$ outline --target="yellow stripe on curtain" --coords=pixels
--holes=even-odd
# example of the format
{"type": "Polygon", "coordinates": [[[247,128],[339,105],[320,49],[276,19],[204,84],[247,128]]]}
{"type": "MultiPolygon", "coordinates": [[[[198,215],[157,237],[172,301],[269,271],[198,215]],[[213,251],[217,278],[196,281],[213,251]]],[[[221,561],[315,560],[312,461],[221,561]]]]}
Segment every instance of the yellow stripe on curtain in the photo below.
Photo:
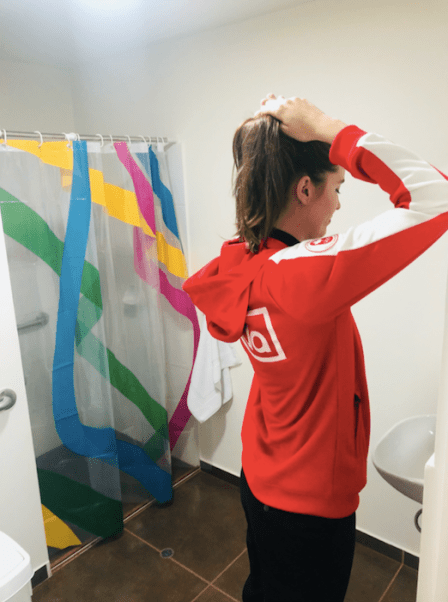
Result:
{"type": "Polygon", "coordinates": [[[166,266],[169,272],[184,279],[188,278],[187,268],[185,258],[182,251],[179,249],[169,245],[161,232],[156,232],[157,246],[158,260],[166,266]]]}
{"type": "MultiPolygon", "coordinates": [[[[39,141],[17,140],[7,140],[7,145],[32,154],[36,156],[45,163],[65,169],[69,170],[73,170],[73,154],[71,149],[67,145],[67,141],[46,142],[41,145],[39,141]]],[[[5,142],[1,138],[0,143],[5,142]]]]}
{"type": "Polygon", "coordinates": [[[65,523],[42,504],[42,510],[47,546],[62,549],[71,546],[81,545],[81,542],[75,534],[65,523]]]}
{"type": "MultiPolygon", "coordinates": [[[[89,169],[92,202],[100,205],[106,208],[109,215],[127,224],[141,228],[145,234],[157,239],[158,260],[165,265],[170,273],[184,279],[188,277],[185,259],[181,250],[169,244],[161,232],[154,233],[140,213],[135,193],[114,185],[104,182],[103,173],[97,170],[89,169]]],[[[33,154],[45,163],[61,168],[61,186],[66,187],[71,184],[68,171],[73,170],[73,154],[66,141],[46,142],[42,144],[38,141],[16,140],[7,140],[8,146],[33,154]]]]}

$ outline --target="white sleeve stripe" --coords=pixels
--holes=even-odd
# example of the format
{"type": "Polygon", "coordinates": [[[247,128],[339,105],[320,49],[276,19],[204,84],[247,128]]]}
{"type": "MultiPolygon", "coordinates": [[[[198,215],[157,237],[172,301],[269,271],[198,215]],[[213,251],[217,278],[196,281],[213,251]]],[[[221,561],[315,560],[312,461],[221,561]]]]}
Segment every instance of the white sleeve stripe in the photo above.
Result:
{"type": "Polygon", "coordinates": [[[367,133],[358,140],[357,146],[365,149],[380,159],[382,163],[400,179],[410,195],[411,202],[409,208],[415,211],[424,213],[428,216],[433,216],[448,210],[448,183],[442,175],[429,164],[407,149],[393,143],[374,133],[367,133]]]}
{"type": "Polygon", "coordinates": [[[288,260],[303,257],[311,257],[334,256],[340,252],[354,250],[361,248],[423,223],[434,218],[417,212],[404,209],[396,209],[382,213],[370,221],[349,229],[346,233],[327,237],[321,240],[336,240],[332,246],[324,251],[317,250],[313,251],[308,241],[283,249],[268,258],[278,264],[281,260],[288,260]]]}
{"type": "Polygon", "coordinates": [[[294,259],[302,257],[311,257],[334,256],[340,252],[353,250],[361,248],[404,230],[423,223],[431,218],[420,213],[404,209],[395,209],[383,213],[373,219],[358,226],[350,228],[346,233],[327,237],[321,240],[337,240],[326,250],[320,251],[319,246],[314,252],[308,241],[283,249],[268,258],[278,264],[280,261],[294,259]]]}

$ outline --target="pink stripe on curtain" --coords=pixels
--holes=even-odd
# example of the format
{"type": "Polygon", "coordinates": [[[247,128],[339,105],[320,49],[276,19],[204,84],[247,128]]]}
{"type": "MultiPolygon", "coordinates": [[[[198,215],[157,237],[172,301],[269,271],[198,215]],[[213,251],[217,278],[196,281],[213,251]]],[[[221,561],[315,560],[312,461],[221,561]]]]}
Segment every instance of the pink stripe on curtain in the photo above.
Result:
{"type": "MultiPolygon", "coordinates": [[[[195,308],[188,294],[181,290],[174,288],[169,282],[165,273],[159,267],[160,287],[161,291],[173,307],[181,314],[187,317],[192,323],[194,333],[193,366],[195,361],[199,342],[200,330],[195,308]]],[[[191,369],[187,383],[178,405],[169,422],[170,445],[172,450],[186,425],[191,414],[187,404],[188,393],[190,386],[192,371],[191,369]]]]}
{"type": "MultiPolygon", "coordinates": [[[[149,251],[156,240],[148,236],[139,228],[134,228],[134,265],[136,273],[151,286],[158,288],[175,310],[189,319],[192,323],[194,336],[193,365],[196,357],[200,334],[200,329],[195,308],[189,296],[183,290],[172,287],[165,273],[150,258],[149,251]]],[[[191,378],[191,371],[186,386],[179,402],[169,422],[170,450],[174,448],[192,413],[188,409],[187,401],[191,378]]]]}
{"type": "Polygon", "coordinates": [[[154,197],[152,187],[143,173],[131,155],[126,142],[116,142],[114,146],[119,159],[125,167],[132,179],[136,195],[139,208],[145,220],[155,235],[156,231],[154,204],[154,197]]]}

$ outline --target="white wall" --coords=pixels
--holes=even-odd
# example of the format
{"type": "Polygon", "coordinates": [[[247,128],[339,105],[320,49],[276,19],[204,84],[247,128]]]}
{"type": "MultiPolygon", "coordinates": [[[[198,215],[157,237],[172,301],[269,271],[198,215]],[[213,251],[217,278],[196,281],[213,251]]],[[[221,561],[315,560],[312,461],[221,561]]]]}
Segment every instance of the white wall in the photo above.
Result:
{"type": "MultiPolygon", "coordinates": [[[[144,51],[78,70],[74,98],[77,130],[161,134],[182,142],[183,148],[191,272],[197,270],[218,253],[223,240],[234,234],[234,209],[231,194],[231,140],[238,123],[252,114],[266,93],[305,96],[332,116],[380,133],[412,149],[443,170],[448,170],[448,123],[445,116],[448,93],[448,44],[446,35],[448,18],[443,2],[422,3],[414,0],[378,0],[369,4],[351,0],[321,0],[184,39],[152,45],[144,51]]],[[[353,308],[364,342],[372,409],[372,449],[387,430],[398,421],[411,415],[435,413],[440,364],[448,243],[446,236],[402,274],[353,308]]],[[[419,553],[419,537],[412,520],[420,506],[390,488],[369,462],[368,484],[362,493],[357,528],[414,553],[419,553]]],[[[200,428],[201,459],[239,475],[241,450],[240,430],[252,372],[239,346],[244,365],[232,371],[235,399],[200,428]]],[[[391,206],[380,189],[347,177],[341,200],[343,208],[332,223],[335,232],[366,219],[391,206]]]]}
{"type": "Polygon", "coordinates": [[[0,59],[0,129],[5,129],[11,131],[38,131],[51,133],[56,132],[71,132],[74,128],[74,119],[72,97],[72,76],[70,70],[47,65],[6,60],[0,59]]]}

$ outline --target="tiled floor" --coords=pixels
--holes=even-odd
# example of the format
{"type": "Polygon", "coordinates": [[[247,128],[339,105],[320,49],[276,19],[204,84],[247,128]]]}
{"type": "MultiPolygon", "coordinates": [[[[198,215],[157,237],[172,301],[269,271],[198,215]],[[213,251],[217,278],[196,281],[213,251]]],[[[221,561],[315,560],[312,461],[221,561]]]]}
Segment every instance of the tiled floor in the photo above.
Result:
{"type": "MultiPolygon", "coordinates": [[[[245,521],[237,487],[200,470],[174,488],[174,504],[166,507],[149,506],[126,521],[124,533],[118,539],[101,542],[54,572],[52,577],[35,588],[33,592],[33,602],[233,602],[242,600],[241,593],[249,568],[245,539],[245,521]],[[161,552],[170,548],[174,553],[171,557],[162,557],[161,552]]],[[[345,602],[416,602],[417,571],[357,543],[354,564],[345,602]]]]}

